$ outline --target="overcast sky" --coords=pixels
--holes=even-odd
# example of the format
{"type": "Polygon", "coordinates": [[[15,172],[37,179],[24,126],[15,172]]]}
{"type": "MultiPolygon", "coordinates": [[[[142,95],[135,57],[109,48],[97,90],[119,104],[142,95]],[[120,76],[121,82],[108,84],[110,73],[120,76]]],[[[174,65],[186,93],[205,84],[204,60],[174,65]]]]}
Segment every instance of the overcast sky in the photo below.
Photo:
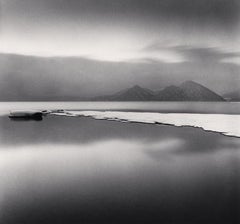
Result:
{"type": "Polygon", "coordinates": [[[99,60],[114,61],[143,61],[147,59],[152,59],[170,63],[178,63],[189,60],[189,52],[193,56],[201,57],[213,49],[218,58],[224,61],[239,62],[238,50],[240,52],[239,37],[239,20],[240,10],[238,0],[122,0],[0,0],[1,4],[0,51],[14,53],[45,56],[82,56],[99,60]],[[192,48],[190,52],[181,49],[192,48]],[[237,53],[228,55],[231,51],[237,53]]]}
{"type": "MultiPolygon", "coordinates": [[[[156,89],[171,84],[178,84],[188,78],[201,83],[221,93],[239,88],[240,76],[240,0],[234,0],[0,0],[0,53],[11,53],[24,55],[48,57],[57,56],[77,56],[82,59],[77,63],[65,65],[65,61],[58,61],[58,68],[49,62],[44,69],[36,63],[23,69],[20,64],[16,65],[16,58],[11,62],[5,63],[3,60],[0,69],[0,81],[4,80],[8,85],[19,86],[20,72],[23,78],[26,74],[37,77],[44,71],[45,75],[44,82],[49,84],[49,89],[53,88],[47,78],[62,82],[67,74],[72,83],[86,93],[96,94],[128,87],[133,84],[140,84],[147,87],[156,89]],[[94,62],[87,65],[82,62],[84,58],[94,62]],[[93,61],[105,62],[101,64],[97,64],[93,61]],[[116,62],[123,62],[126,64],[116,64],[116,62]],[[28,67],[34,69],[28,71],[28,67]],[[11,78],[8,74],[14,74],[11,78]],[[17,77],[16,81],[13,77],[17,77]]],[[[59,86],[59,92],[63,87],[64,83],[59,86]]],[[[22,85],[25,91],[30,89],[22,85]]],[[[66,88],[71,91],[71,85],[66,88]]],[[[46,88],[44,84],[42,88],[46,88]]]]}

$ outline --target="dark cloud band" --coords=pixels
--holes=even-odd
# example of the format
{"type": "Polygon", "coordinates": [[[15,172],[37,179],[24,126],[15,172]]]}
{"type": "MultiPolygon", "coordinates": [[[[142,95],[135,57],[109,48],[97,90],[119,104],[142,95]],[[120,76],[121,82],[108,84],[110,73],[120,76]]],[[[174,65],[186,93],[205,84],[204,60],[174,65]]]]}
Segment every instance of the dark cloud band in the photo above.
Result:
{"type": "Polygon", "coordinates": [[[234,27],[239,23],[240,7],[239,0],[130,0],[126,1],[120,0],[24,0],[20,1],[16,1],[16,10],[20,8],[27,9],[28,13],[40,11],[42,12],[37,15],[50,18],[56,16],[74,18],[79,17],[87,19],[97,19],[102,18],[116,20],[137,18],[135,19],[146,19],[161,23],[169,21],[179,23],[187,23],[195,25],[206,25],[210,24],[227,29],[234,27]]]}

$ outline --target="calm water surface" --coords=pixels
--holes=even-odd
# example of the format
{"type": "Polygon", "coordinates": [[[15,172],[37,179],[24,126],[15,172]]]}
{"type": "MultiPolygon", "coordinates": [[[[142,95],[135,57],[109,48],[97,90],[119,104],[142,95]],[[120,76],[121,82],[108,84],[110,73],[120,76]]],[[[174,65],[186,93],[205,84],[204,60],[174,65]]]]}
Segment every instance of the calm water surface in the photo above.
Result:
{"type": "Polygon", "coordinates": [[[240,102],[0,102],[0,112],[12,110],[16,110],[41,109],[63,109],[86,110],[113,110],[136,111],[154,111],[158,112],[179,113],[213,113],[236,114],[240,114],[240,102]]]}
{"type": "Polygon", "coordinates": [[[15,122],[10,120],[6,115],[10,110],[23,109],[41,109],[122,110],[172,112],[225,113],[235,114],[240,112],[240,107],[238,103],[119,103],[88,102],[78,103],[51,102],[47,103],[14,103],[1,103],[0,134],[0,223],[18,223],[44,224],[62,223],[66,224],[85,223],[209,223],[239,223],[240,199],[240,139],[207,132],[200,129],[144,124],[122,123],[112,121],[96,120],[89,118],[46,116],[42,121],[15,122]]]}

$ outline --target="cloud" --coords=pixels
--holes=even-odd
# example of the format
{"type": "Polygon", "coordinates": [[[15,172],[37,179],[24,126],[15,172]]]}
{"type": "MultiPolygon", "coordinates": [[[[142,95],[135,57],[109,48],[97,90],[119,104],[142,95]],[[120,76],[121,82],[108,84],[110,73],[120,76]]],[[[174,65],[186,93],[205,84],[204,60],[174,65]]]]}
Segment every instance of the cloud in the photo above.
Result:
{"type": "Polygon", "coordinates": [[[238,0],[181,0],[130,0],[126,1],[112,0],[70,0],[66,1],[60,0],[22,0],[20,1],[12,0],[11,3],[3,3],[15,7],[15,11],[20,10],[30,9],[29,14],[36,13],[41,10],[44,14],[41,16],[53,17],[57,15],[64,17],[79,18],[77,17],[88,18],[97,18],[101,17],[118,19],[126,17],[128,18],[150,18],[154,20],[174,20],[177,22],[187,22],[208,25],[206,24],[218,25],[225,29],[235,26],[238,22],[240,5],[238,0]]]}
{"type": "Polygon", "coordinates": [[[180,46],[176,46],[178,47],[174,47],[173,49],[180,53],[184,55],[184,57],[188,59],[189,61],[208,62],[221,62],[224,60],[231,58],[239,57],[240,56],[240,52],[227,52],[222,49],[215,47],[198,47],[180,46]]]}
{"type": "Polygon", "coordinates": [[[221,48],[215,47],[204,47],[181,45],[176,45],[174,46],[156,42],[149,45],[143,48],[142,51],[147,52],[151,52],[155,54],[162,52],[169,52],[173,55],[177,55],[182,58],[182,61],[194,62],[205,63],[218,63],[227,62],[232,63],[239,64],[240,52],[240,51],[227,51],[221,48]]]}
{"type": "Polygon", "coordinates": [[[227,63],[240,65],[240,56],[236,57],[231,57],[233,58],[229,57],[231,58],[226,58],[222,60],[223,63],[227,63]]]}
{"type": "Polygon", "coordinates": [[[183,48],[181,53],[180,49],[167,49],[169,40],[176,44],[181,45],[189,44],[193,42],[204,47],[217,43],[221,46],[225,40],[225,45],[230,45],[235,44],[234,38],[238,39],[239,31],[238,27],[240,13],[238,0],[130,0],[126,1],[114,0],[14,0],[10,1],[0,0],[1,14],[0,24],[1,28],[0,33],[0,52],[44,56],[77,56],[86,57],[103,61],[136,61],[155,60],[171,63],[184,62],[186,55],[192,53],[183,48]],[[148,50],[139,52],[138,50],[152,41],[157,41],[162,40],[162,45],[167,47],[160,49],[162,51],[156,51],[157,46],[151,46],[154,51],[148,50]]]}

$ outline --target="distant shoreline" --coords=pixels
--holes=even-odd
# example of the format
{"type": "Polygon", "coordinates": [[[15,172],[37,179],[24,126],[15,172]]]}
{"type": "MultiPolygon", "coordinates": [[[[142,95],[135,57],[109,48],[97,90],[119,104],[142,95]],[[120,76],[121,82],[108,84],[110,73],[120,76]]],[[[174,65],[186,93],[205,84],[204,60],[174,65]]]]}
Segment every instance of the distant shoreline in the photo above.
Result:
{"type": "Polygon", "coordinates": [[[240,102],[240,101],[227,100],[225,101],[160,101],[154,100],[144,101],[137,100],[139,101],[130,100],[122,101],[112,100],[114,101],[108,100],[56,100],[43,100],[45,99],[39,100],[30,100],[26,99],[20,100],[16,100],[12,99],[14,100],[0,100],[0,102],[157,102],[155,103],[160,102],[173,102],[173,103],[177,102],[181,103],[181,102],[185,103],[184,102],[194,103],[199,102],[206,102],[204,103],[211,102],[217,103],[236,102],[240,102]]]}

